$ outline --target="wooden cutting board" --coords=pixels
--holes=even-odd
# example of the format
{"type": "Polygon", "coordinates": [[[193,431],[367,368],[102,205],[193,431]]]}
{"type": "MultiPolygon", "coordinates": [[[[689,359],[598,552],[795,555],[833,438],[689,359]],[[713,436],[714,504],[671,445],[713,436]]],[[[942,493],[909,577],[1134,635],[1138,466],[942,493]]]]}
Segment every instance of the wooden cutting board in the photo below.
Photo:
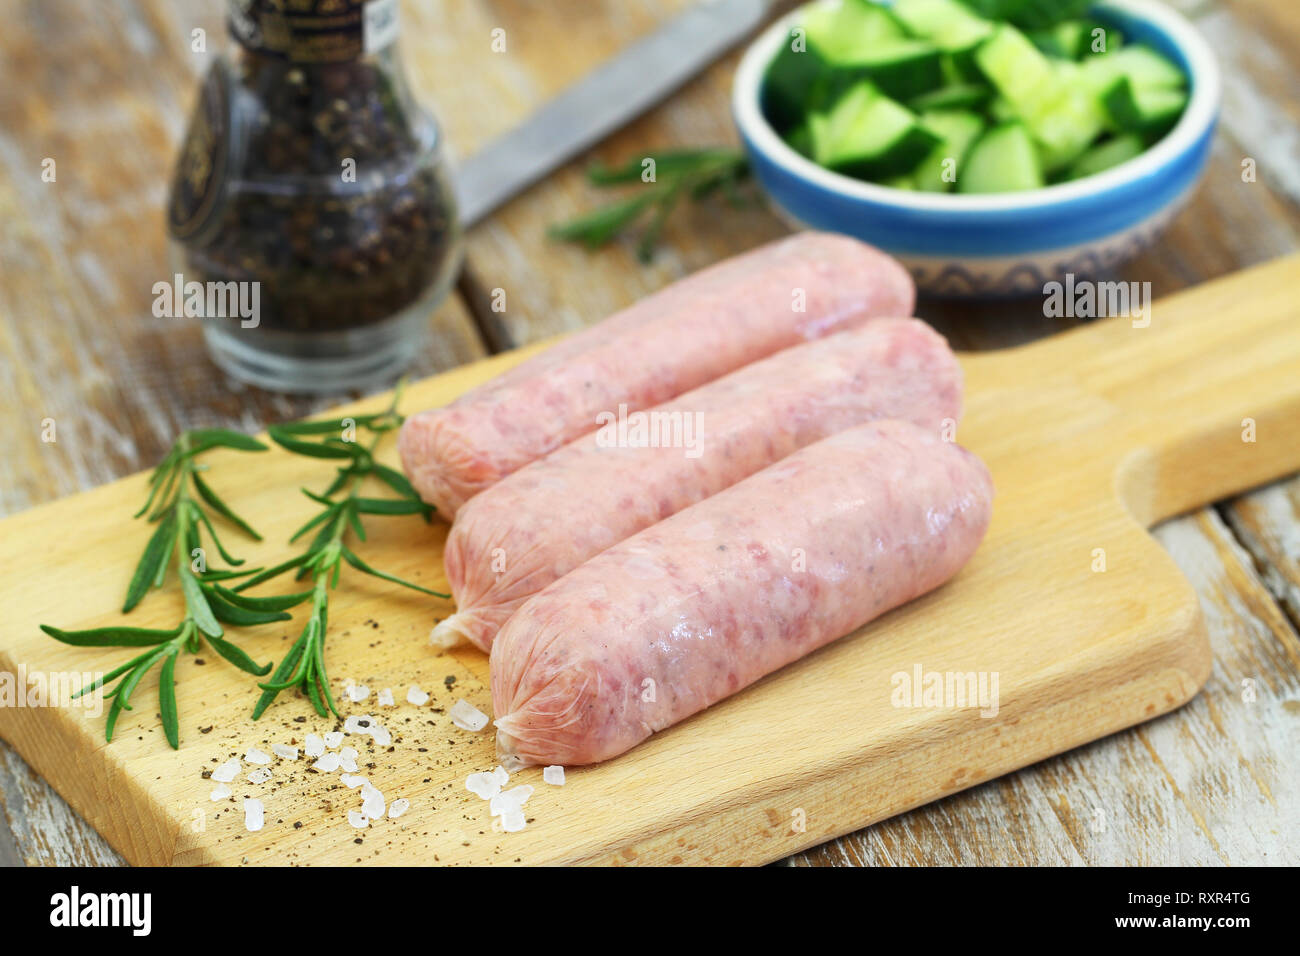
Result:
{"type": "MultiPolygon", "coordinates": [[[[972,562],[949,584],[602,766],[570,769],[565,787],[550,787],[532,767],[511,781],[536,786],[523,833],[494,832],[486,804],[463,788],[466,774],[495,767],[492,735],[454,728],[445,710],[460,697],[489,712],[486,657],[471,648],[440,655],[426,643],[429,629],[452,605],[349,574],[333,598],[327,660],[344,713],[373,714],[394,733],[391,750],[349,736],[367,776],[391,799],[409,798],[408,814],[355,831],[345,817],[361,800],[334,775],[306,771],[307,761],[274,761],[270,783],[249,784],[246,763],[229,800],[212,802],[205,772],[234,755],[334,729],[301,699],[284,697],[257,723],[250,721],[254,681],[209,653],[177,664],[182,749],[167,748],[156,715],[156,671],[143,682],[111,745],[102,740],[103,718],[73,706],[0,706],[0,734],[128,859],[137,864],[763,863],[861,827],[1174,709],[1195,695],[1212,665],[1196,596],[1146,528],[1161,519],[1300,469],[1300,257],[1290,257],[1157,301],[1146,328],[1113,318],[1020,349],[963,356],[969,400],[958,438],[989,463],[998,491],[991,531],[972,562]],[[899,699],[902,677],[982,673],[997,706],[929,706],[924,695],[899,699]],[[268,825],[254,834],[244,828],[242,796],[262,798],[268,825]],[[370,688],[368,700],[349,705],[340,691],[348,678],[370,688]],[[412,683],[433,695],[423,708],[403,702],[412,683]],[[399,705],[380,708],[375,695],[388,686],[399,705]]],[[[131,651],[67,648],[40,634],[39,622],[80,629],[117,622],[122,593],[149,528],[128,518],[142,500],[145,478],[137,475],[0,522],[0,575],[6,607],[0,627],[0,677],[77,674],[125,660],[131,651]]],[[[330,465],[274,450],[259,457],[211,453],[212,482],[267,538],[239,552],[261,564],[294,554],[284,538],[312,512],[295,488],[327,483],[330,465]]],[[[446,525],[375,517],[367,556],[373,564],[437,589],[445,586],[440,557],[446,525]]],[[[523,351],[457,370],[410,387],[406,409],[443,403],[525,356],[523,351]]],[[[244,633],[242,643],[258,661],[278,660],[298,631],[289,623],[244,633]]],[[[170,589],[151,595],[129,618],[139,626],[171,626],[181,599],[170,589]]],[[[369,411],[387,402],[382,396],[348,408],[369,411]]]]}

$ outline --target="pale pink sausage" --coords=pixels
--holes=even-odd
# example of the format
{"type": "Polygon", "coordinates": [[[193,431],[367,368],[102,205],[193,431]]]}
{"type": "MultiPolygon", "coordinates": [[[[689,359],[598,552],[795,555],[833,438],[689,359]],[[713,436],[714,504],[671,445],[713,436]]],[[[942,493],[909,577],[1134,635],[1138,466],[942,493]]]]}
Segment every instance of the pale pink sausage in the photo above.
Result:
{"type": "Polygon", "coordinates": [[[529,600],[500,631],[491,651],[491,685],[500,750],[536,764],[585,764],[607,759],[951,578],[971,556],[987,530],[993,489],[988,472],[975,456],[930,431],[899,420],[862,425],[818,442],[599,554],[529,600]]]}
{"type": "Polygon", "coordinates": [[[449,644],[462,635],[486,651],[503,623],[533,594],[606,548],[774,463],[800,448],[845,429],[881,418],[906,419],[937,433],[948,419],[954,426],[961,412],[962,370],[943,337],[915,319],[880,319],[859,328],[785,350],[651,409],[665,439],[681,439],[677,447],[611,447],[612,432],[603,430],[584,436],[507,477],[468,502],[457,515],[444,550],[445,567],[458,612],[438,626],[434,637],[449,644]]]}
{"type": "Polygon", "coordinates": [[[419,494],[449,520],[466,500],[510,473],[597,427],[596,415],[624,403],[632,410],[648,408],[789,346],[860,325],[873,317],[911,315],[915,288],[904,268],[886,254],[846,236],[803,232],[700,271],[564,341],[448,405],[412,416],[399,433],[399,448],[405,470],[419,494]]]}

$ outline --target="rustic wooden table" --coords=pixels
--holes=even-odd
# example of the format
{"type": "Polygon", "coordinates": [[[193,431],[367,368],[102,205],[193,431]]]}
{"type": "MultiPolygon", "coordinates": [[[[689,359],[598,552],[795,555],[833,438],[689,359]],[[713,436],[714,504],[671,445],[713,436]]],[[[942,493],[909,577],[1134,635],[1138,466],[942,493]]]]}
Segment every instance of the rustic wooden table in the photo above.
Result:
{"type": "MultiPolygon", "coordinates": [[[[0,513],[10,513],[151,466],[182,427],[225,425],[250,430],[316,411],[343,398],[293,399],[239,386],[222,377],[206,358],[198,327],[151,316],[152,284],[167,276],[161,212],[173,153],[210,54],[191,52],[192,30],[205,29],[210,52],[224,46],[223,0],[21,0],[7,12],[0,47],[0,425],[8,446],[0,464],[0,513]],[[41,442],[41,420],[59,421],[59,443],[41,442]],[[42,182],[42,161],[55,159],[57,179],[42,182]]],[[[1215,654],[1215,669],[1202,695],[1176,713],[800,854],[791,865],[894,864],[1297,864],[1300,851],[1300,479],[1291,479],[1169,522],[1155,531],[1201,595],[1215,654]]],[[[454,296],[430,318],[438,343],[417,361],[416,374],[427,374],[590,323],[694,269],[777,236],[785,229],[767,210],[691,209],[670,226],[654,264],[640,265],[628,244],[594,254],[546,240],[545,224],[573,215],[602,198],[584,183],[579,161],[518,199],[469,234],[466,270],[454,296]],[[505,312],[491,309],[496,289],[505,292],[505,312]]],[[[1300,5],[1286,0],[1182,0],[1177,5],[1199,23],[1222,59],[1227,87],[1222,128],[1208,173],[1194,200],[1157,247],[1123,269],[1121,278],[1151,282],[1156,296],[1295,250],[1300,227],[1300,5]],[[1254,160],[1258,181],[1242,182],[1244,159],[1254,160]]],[[[633,0],[449,0],[405,3],[402,46],[416,93],[436,110],[457,153],[466,156],[683,4],[633,0]],[[506,30],[506,52],[491,51],[492,29],[506,30]]],[[[0,864],[114,864],[122,861],[20,758],[0,743],[0,864]]],[[[735,56],[718,64],[665,105],[602,144],[595,155],[612,162],[662,146],[735,142],[726,102],[735,56]]],[[[918,310],[963,350],[1005,346],[1062,330],[1069,322],[1044,318],[1038,301],[969,306],[923,301],[918,310]]]]}

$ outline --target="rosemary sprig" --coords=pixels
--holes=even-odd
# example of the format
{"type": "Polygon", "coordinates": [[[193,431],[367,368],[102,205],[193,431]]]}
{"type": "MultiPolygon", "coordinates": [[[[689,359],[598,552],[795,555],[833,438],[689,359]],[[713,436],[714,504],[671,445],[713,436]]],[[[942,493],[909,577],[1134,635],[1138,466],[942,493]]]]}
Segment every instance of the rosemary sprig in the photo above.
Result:
{"type": "Polygon", "coordinates": [[[302,455],[343,461],[334,480],[322,494],[300,489],[322,509],[292,535],[291,543],[314,529],[316,533],[303,553],[248,578],[234,589],[238,593],[292,570],[299,580],[311,575],[312,588],[283,598],[287,606],[309,600],[312,608],[300,635],[266,683],[252,714],[256,720],[281,692],[298,686],[322,717],[339,712],[330,688],[323,649],[328,631],[329,591],[337,586],[344,562],[362,572],[426,594],[446,598],[451,595],[433,591],[369,566],[346,544],[350,533],[364,543],[366,535],[361,515],[420,515],[431,521],[434,508],[423,503],[404,475],[374,460],[374,451],[380,441],[403,422],[397,410],[401,389],[400,384],[387,411],[369,416],[274,426],[267,431],[272,439],[287,450],[302,455]],[[361,488],[369,477],[377,478],[398,494],[396,498],[362,497],[361,488]],[[368,446],[346,436],[364,428],[374,437],[368,446]],[[311,436],[325,436],[313,442],[311,436]]]}
{"type": "Polygon", "coordinates": [[[114,626],[72,632],[42,624],[44,633],[68,645],[92,647],[147,647],[145,651],[81,689],[73,696],[80,696],[115,681],[105,727],[105,739],[111,742],[117,721],[124,710],[133,710],[129,698],[144,675],[160,662],[159,703],[165,737],[174,749],[179,747],[179,726],[174,677],[175,664],[180,652],[198,653],[204,641],[218,654],[242,670],[260,676],[270,671],[270,665],[258,666],[243,650],[225,637],[221,621],[238,627],[289,619],[274,600],[244,598],[220,583],[253,573],[258,569],[238,570],[244,562],[228,553],[218,536],[208,510],[256,541],[261,537],[221,499],[200,474],[207,467],[196,461],[200,453],[221,446],[244,451],[266,451],[267,446],[248,436],[222,429],[184,431],[151,476],[147,500],[135,517],[148,514],[147,520],[157,524],[128,585],[122,613],[130,613],[152,588],[163,587],[171,557],[187,608],[181,623],[171,630],[114,626]],[[208,569],[202,534],[206,533],[229,569],[208,569]]]}
{"type": "Polygon", "coordinates": [[[642,182],[647,160],[654,160],[655,181],[645,184],[641,191],[603,206],[567,222],[552,226],[548,233],[554,238],[582,243],[589,248],[601,247],[649,215],[637,245],[638,258],[643,262],[650,261],[668,218],[684,195],[697,201],[720,191],[733,206],[740,206],[749,201],[737,187],[750,173],[747,159],[741,151],[727,147],[668,151],[636,158],[616,167],[594,166],[586,172],[590,183],[602,187],[642,182]]]}

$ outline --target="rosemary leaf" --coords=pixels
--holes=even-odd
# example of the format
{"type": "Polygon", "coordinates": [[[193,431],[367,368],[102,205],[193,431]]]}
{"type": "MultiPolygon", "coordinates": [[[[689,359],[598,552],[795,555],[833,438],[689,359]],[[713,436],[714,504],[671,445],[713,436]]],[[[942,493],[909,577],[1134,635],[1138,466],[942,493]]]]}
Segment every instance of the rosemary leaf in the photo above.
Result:
{"type": "Polygon", "coordinates": [[[43,624],[39,626],[46,634],[63,643],[75,646],[101,647],[110,646],[136,647],[153,646],[167,641],[177,636],[181,630],[180,626],[172,630],[166,630],[119,626],[114,626],[76,631],[66,631],[43,624]]]}
{"type": "Polygon", "coordinates": [[[169,514],[158,526],[148,542],[129,584],[123,607],[123,613],[128,613],[138,605],[148,591],[151,585],[161,582],[162,574],[165,570],[165,562],[173,544],[176,530],[176,519],[174,514],[169,514]]]}
{"type": "Polygon", "coordinates": [[[159,681],[159,694],[160,716],[166,738],[173,749],[179,749],[179,728],[174,673],[178,650],[174,650],[164,658],[159,681]]]}
{"type": "Polygon", "coordinates": [[[191,476],[195,487],[203,501],[218,514],[233,524],[254,540],[258,541],[262,540],[262,536],[255,531],[247,522],[236,514],[202,479],[196,470],[191,476]]]}

